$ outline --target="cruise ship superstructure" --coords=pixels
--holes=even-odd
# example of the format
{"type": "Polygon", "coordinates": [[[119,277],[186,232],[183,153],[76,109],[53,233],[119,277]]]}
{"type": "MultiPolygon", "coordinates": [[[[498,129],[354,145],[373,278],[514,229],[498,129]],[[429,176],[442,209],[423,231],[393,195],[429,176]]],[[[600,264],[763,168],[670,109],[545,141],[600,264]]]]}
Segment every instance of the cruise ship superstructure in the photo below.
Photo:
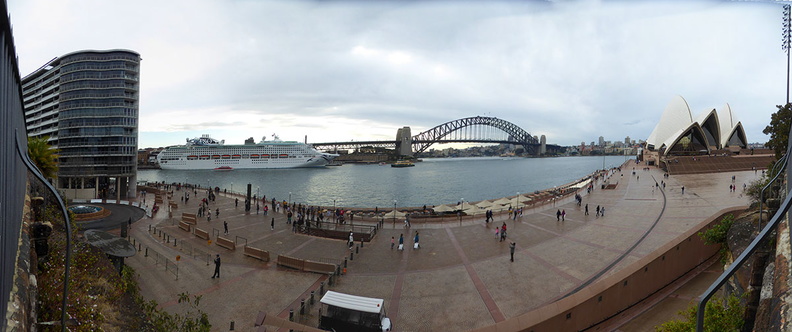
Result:
{"type": "Polygon", "coordinates": [[[216,140],[208,135],[203,135],[199,138],[187,139],[186,145],[172,146],[168,147],[158,154],[157,159],[161,169],[181,169],[185,170],[229,168],[238,169],[321,167],[326,165],[339,155],[327,153],[318,151],[310,145],[295,141],[281,141],[275,134],[273,140],[268,141],[264,139],[258,143],[247,142],[239,145],[225,145],[223,141],[216,140]]]}

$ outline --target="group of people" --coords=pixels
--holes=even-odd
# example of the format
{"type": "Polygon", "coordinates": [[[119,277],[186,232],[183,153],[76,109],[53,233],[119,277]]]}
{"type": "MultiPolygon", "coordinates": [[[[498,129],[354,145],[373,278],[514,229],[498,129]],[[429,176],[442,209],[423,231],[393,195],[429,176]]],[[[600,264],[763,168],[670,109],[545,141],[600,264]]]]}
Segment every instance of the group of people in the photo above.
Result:
{"type": "MultiPolygon", "coordinates": [[[[391,237],[391,245],[390,247],[392,251],[395,247],[397,251],[398,250],[404,250],[404,234],[402,233],[399,238],[398,241],[398,246],[396,246],[396,242],[394,237],[391,237]]],[[[414,236],[413,249],[418,249],[420,248],[419,239],[419,233],[420,232],[416,231],[414,236]]],[[[350,242],[352,238],[352,233],[350,233],[350,242]]]]}

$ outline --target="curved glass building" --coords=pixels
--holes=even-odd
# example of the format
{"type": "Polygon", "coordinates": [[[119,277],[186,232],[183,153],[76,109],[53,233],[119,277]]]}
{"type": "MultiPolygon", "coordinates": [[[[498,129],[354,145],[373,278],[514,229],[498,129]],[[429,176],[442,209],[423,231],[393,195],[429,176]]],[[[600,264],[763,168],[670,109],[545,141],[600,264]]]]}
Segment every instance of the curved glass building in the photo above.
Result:
{"type": "Polygon", "coordinates": [[[70,53],[54,59],[22,79],[25,114],[29,136],[49,136],[51,144],[59,149],[59,166],[57,186],[67,198],[99,198],[118,199],[134,197],[136,193],[136,166],[138,129],[140,54],[129,50],[86,50],[70,53]]]}

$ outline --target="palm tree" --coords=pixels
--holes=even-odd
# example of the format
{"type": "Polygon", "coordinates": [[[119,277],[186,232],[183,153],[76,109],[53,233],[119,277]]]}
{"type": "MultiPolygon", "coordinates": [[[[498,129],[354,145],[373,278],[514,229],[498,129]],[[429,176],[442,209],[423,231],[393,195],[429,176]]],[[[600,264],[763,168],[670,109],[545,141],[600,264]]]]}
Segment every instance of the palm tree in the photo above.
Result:
{"type": "Polygon", "coordinates": [[[58,150],[50,145],[48,143],[49,136],[42,137],[28,137],[28,153],[31,159],[36,165],[44,176],[47,178],[56,178],[58,170],[57,160],[58,156],[57,154],[58,150]]]}

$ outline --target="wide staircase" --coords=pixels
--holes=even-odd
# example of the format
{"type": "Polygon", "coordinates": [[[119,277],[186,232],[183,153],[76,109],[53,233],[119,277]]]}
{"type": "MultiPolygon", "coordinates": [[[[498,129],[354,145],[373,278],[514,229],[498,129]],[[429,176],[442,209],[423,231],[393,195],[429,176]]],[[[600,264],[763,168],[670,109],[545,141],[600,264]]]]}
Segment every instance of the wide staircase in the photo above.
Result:
{"type": "Polygon", "coordinates": [[[719,151],[710,155],[688,156],[675,156],[667,158],[665,162],[667,171],[672,175],[738,171],[766,169],[775,159],[772,150],[755,150],[752,155],[750,150],[743,150],[738,154],[734,154],[728,151],[719,151]]]}

